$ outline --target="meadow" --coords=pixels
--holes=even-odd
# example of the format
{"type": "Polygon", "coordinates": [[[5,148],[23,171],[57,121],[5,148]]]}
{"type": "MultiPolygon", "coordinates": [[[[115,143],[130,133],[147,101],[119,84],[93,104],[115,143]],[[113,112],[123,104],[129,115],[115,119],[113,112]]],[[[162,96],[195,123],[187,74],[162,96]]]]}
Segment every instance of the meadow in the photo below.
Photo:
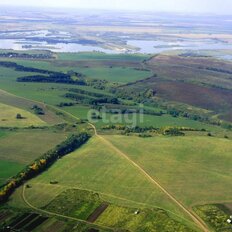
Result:
{"type": "MultiPolygon", "coordinates": [[[[92,122],[99,129],[107,125],[114,125],[120,124],[124,125],[133,126],[147,127],[152,126],[156,128],[169,127],[187,127],[202,130],[200,129],[204,129],[210,131],[223,131],[221,128],[201,122],[180,117],[173,117],[170,115],[166,115],[158,116],[145,114],[141,116],[140,114],[133,114],[129,115],[117,114],[118,115],[107,113],[103,114],[99,113],[102,118],[92,122]]],[[[69,107],[62,108],[67,112],[68,112],[82,119],[87,119],[87,117],[91,108],[87,106],[81,105],[77,105],[69,107]]]]}
{"type": "Polygon", "coordinates": [[[24,168],[24,167],[32,162],[39,157],[44,153],[53,148],[62,141],[66,138],[67,134],[65,133],[56,133],[51,130],[45,131],[47,130],[35,130],[29,129],[31,130],[11,131],[6,131],[0,130],[1,137],[0,138],[0,185],[5,183],[11,177],[15,175],[24,168]]]}
{"type": "MultiPolygon", "coordinates": [[[[44,83],[16,82],[18,77],[34,75],[38,73],[21,72],[8,68],[1,67],[0,82],[0,108],[3,113],[0,114],[0,126],[18,127],[13,130],[0,130],[0,185],[10,178],[20,170],[47,151],[66,139],[68,135],[84,130],[93,133],[93,128],[86,123],[76,124],[78,118],[86,121],[90,109],[104,106],[109,107],[129,108],[138,107],[139,103],[146,103],[145,109],[157,115],[147,114],[142,115],[136,114],[117,114],[107,113],[93,123],[100,134],[117,148],[115,149],[98,136],[94,136],[84,145],[79,149],[64,157],[57,160],[49,169],[26,183],[29,187],[17,189],[10,199],[6,206],[12,209],[29,210],[31,206],[26,203],[25,199],[34,207],[62,214],[65,208],[66,216],[87,220],[89,213],[104,202],[110,203],[108,207],[97,220],[95,224],[134,231],[161,231],[165,224],[165,231],[199,231],[187,213],[146,176],[133,162],[137,164],[191,212],[193,208],[204,221],[208,220],[201,207],[215,203],[232,202],[231,177],[230,168],[232,164],[230,157],[232,150],[231,139],[232,133],[224,128],[204,122],[176,115],[172,116],[169,110],[180,105],[188,112],[198,112],[211,117],[214,112],[206,107],[199,108],[178,102],[163,102],[167,105],[152,104],[158,98],[147,98],[143,91],[151,87],[160,87],[158,82],[153,86],[153,80],[168,81],[169,93],[174,89],[174,80],[169,79],[170,69],[166,69],[162,59],[158,57],[148,60],[149,56],[136,54],[132,55],[108,55],[101,53],[61,53],[55,54],[54,59],[46,60],[15,59],[0,59],[15,62],[24,66],[66,73],[70,71],[83,73],[88,81],[93,80],[97,83],[104,83],[103,87],[96,85],[83,86],[60,83],[44,83]],[[197,131],[185,132],[185,136],[166,136],[154,134],[148,138],[140,138],[137,133],[126,136],[115,134],[122,132],[113,130],[107,131],[102,128],[107,125],[118,124],[131,126],[133,122],[134,126],[159,128],[174,127],[186,127],[199,130],[197,131]],[[119,103],[106,102],[102,104],[87,102],[82,102],[78,99],[65,97],[67,93],[75,93],[90,99],[110,99],[118,97],[119,103]],[[112,87],[126,84],[131,82],[136,83],[123,86],[126,90],[133,89],[132,93],[126,92],[132,98],[128,99],[120,98],[112,87]],[[36,104],[44,110],[45,115],[36,115],[32,108],[36,104]],[[45,129],[21,128],[32,125],[41,126],[46,125],[45,129]],[[147,79],[156,71],[160,73],[159,78],[154,77],[147,79]],[[18,112],[25,118],[19,121],[15,116],[18,112]],[[118,149],[126,154],[132,162],[121,155],[118,149]],[[142,212],[136,218],[133,213],[138,209],[142,212]],[[91,193],[98,195],[100,199],[92,199],[91,193]],[[65,122],[66,126],[53,126],[65,122]],[[70,103],[69,107],[59,103],[70,103]],[[150,64],[152,71],[146,69],[150,64]],[[139,97],[135,98],[137,92],[139,97]],[[72,120],[67,118],[73,116],[72,120]],[[24,188],[24,199],[22,193],[24,188]]],[[[175,83],[187,85],[181,82],[183,76],[176,75],[175,83]]],[[[81,222],[77,228],[84,231],[89,227],[81,222]]],[[[228,83],[227,73],[223,78],[223,84],[228,83]]],[[[216,85],[220,81],[213,74],[216,85]]],[[[209,76],[205,76],[204,82],[208,80],[209,76]]]]}
{"type": "Polygon", "coordinates": [[[0,103],[0,127],[20,127],[39,126],[44,126],[47,124],[40,119],[40,118],[33,114],[27,111],[11,106],[0,103]],[[15,117],[19,114],[22,118],[19,119],[15,117]]]}
{"type": "MultiPolygon", "coordinates": [[[[155,211],[157,207],[164,209],[169,217],[195,229],[195,228],[188,216],[186,215],[155,186],[132,165],[113,151],[99,140],[101,139],[94,137],[85,145],[78,150],[56,162],[48,171],[28,182],[31,188],[26,189],[25,195],[27,200],[35,206],[44,208],[47,205],[56,197],[58,197],[66,191],[70,189],[77,189],[94,192],[101,195],[102,201],[106,201],[124,207],[154,208],[155,211]],[[58,184],[50,184],[51,181],[56,181],[58,184]]],[[[21,197],[21,191],[19,188],[8,203],[13,207],[27,208],[21,197]]],[[[59,204],[53,204],[53,208],[56,205],[55,212],[60,209],[59,204]]],[[[67,196],[62,198],[67,200],[67,198],[72,199],[67,196]]],[[[70,204],[70,206],[74,207],[76,204],[70,204]]],[[[82,212],[77,210],[77,214],[82,212]]]]}
{"type": "Polygon", "coordinates": [[[213,202],[231,201],[232,189],[227,187],[230,186],[231,175],[230,168],[232,164],[230,157],[232,150],[231,140],[205,136],[166,137],[158,137],[142,139],[137,137],[111,136],[106,136],[107,140],[111,141],[114,145],[123,151],[133,160],[146,170],[150,175],[156,179],[170,192],[174,195],[182,202],[189,207],[195,205],[213,202]],[[207,186],[207,188],[203,188],[202,186],[207,186]]]}
{"type": "Polygon", "coordinates": [[[144,79],[149,77],[153,74],[149,71],[139,71],[134,68],[126,67],[99,67],[93,68],[80,68],[79,71],[85,75],[87,76],[85,77],[91,78],[105,80],[112,82],[125,83],[132,82],[144,79]]]}
{"type": "MultiPolygon", "coordinates": [[[[96,192],[102,196],[103,200],[110,202],[119,206],[108,208],[99,219],[99,223],[110,226],[121,226],[127,228],[134,228],[137,224],[129,217],[127,209],[122,207],[157,208],[164,209],[172,217],[191,227],[192,225],[188,217],[162,192],[154,185],[135,167],[123,157],[106,145],[98,138],[94,137],[88,143],[78,150],[60,160],[55,164],[46,172],[29,182],[32,187],[26,190],[26,196],[29,202],[33,202],[36,207],[44,207],[53,199],[69,189],[77,189],[96,192]],[[54,185],[48,184],[52,181],[57,181],[58,184],[54,185]],[[125,216],[128,220],[122,220],[125,216]]],[[[162,136],[158,136],[151,138],[141,138],[134,136],[105,135],[104,137],[122,151],[162,185],[167,190],[183,204],[190,209],[199,205],[210,204],[214,202],[227,202],[231,201],[231,189],[227,187],[230,183],[231,176],[230,169],[231,164],[229,158],[232,151],[231,140],[202,136],[168,137],[162,136]],[[202,188],[202,186],[207,186],[207,188],[202,188]]],[[[20,198],[20,191],[15,194],[11,204],[15,207],[24,205],[20,198]]]]}

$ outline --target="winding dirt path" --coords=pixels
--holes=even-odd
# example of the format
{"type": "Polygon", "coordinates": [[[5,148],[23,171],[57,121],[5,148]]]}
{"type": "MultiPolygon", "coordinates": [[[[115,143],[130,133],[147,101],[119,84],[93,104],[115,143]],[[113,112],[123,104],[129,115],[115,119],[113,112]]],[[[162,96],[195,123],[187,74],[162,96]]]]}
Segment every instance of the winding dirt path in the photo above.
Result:
{"type": "Polygon", "coordinates": [[[25,193],[26,186],[24,184],[22,192],[22,198],[26,205],[27,205],[31,208],[38,212],[43,213],[47,215],[60,217],[60,218],[72,220],[87,224],[96,228],[106,229],[111,231],[115,231],[111,228],[106,226],[104,226],[98,224],[92,223],[88,221],[80,219],[73,217],[67,216],[60,214],[52,212],[38,208],[34,206],[29,202],[28,201],[26,198],[25,193]]]}
{"type": "Polygon", "coordinates": [[[202,231],[206,232],[210,232],[210,231],[207,226],[197,215],[187,208],[170,193],[156,180],[152,177],[140,166],[136,163],[130,158],[129,159],[128,155],[123,152],[116,147],[109,141],[97,133],[97,129],[96,128],[93,124],[89,123],[88,123],[93,129],[96,137],[97,136],[100,139],[107,145],[116,152],[123,157],[139,170],[143,175],[147,177],[147,179],[151,182],[157,187],[171,200],[177,205],[188,215],[189,215],[196,224],[202,231]]]}
{"type": "MultiPolygon", "coordinates": [[[[157,187],[171,200],[188,215],[190,216],[195,223],[202,231],[206,232],[210,232],[210,231],[207,226],[203,221],[201,218],[200,218],[193,212],[185,206],[170,193],[156,180],[152,177],[140,166],[136,163],[123,152],[116,147],[109,141],[97,133],[97,130],[94,124],[88,123],[92,128],[94,130],[94,134],[113,150],[123,157],[139,170],[144,176],[157,187]]],[[[44,210],[37,208],[29,203],[26,198],[25,195],[25,187],[24,185],[22,196],[25,203],[31,208],[46,214],[60,217],[68,219],[74,220],[103,228],[112,230],[112,228],[101,226],[79,219],[54,213],[44,210]]],[[[55,106],[47,105],[54,109],[58,111],[62,112],[68,115],[77,120],[79,120],[79,118],[78,118],[72,114],[60,109],[57,109],[55,106]]],[[[9,93],[9,94],[13,95],[20,98],[28,100],[27,98],[22,97],[9,93]]],[[[35,102],[42,103],[38,101],[37,101],[33,101],[35,102]]],[[[9,92],[7,92],[3,90],[3,91],[7,93],[9,92]]]]}

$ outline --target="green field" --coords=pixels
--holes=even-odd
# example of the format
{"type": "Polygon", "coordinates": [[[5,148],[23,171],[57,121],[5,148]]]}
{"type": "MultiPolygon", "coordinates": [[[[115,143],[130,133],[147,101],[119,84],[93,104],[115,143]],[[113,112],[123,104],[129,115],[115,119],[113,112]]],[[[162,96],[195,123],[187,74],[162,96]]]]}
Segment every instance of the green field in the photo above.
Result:
{"type": "MultiPolygon", "coordinates": [[[[167,137],[161,136],[144,139],[132,136],[128,137],[127,136],[104,136],[124,152],[134,161],[155,179],[159,180],[160,184],[181,202],[189,208],[213,202],[227,202],[231,201],[231,187],[229,189],[231,177],[230,166],[231,168],[230,156],[232,149],[231,141],[227,139],[222,139],[210,137],[197,136],[175,137],[167,137]],[[204,189],[202,186],[208,186],[204,189]]],[[[172,212],[182,217],[186,217],[180,209],[167,199],[165,195],[140,175],[140,171],[134,167],[126,160],[118,154],[108,148],[97,138],[93,138],[90,142],[77,151],[64,158],[58,162],[46,173],[31,181],[32,189],[27,190],[27,198],[37,206],[42,206],[65,190],[71,188],[84,189],[98,192],[103,195],[105,200],[118,204],[126,205],[130,207],[160,207],[172,212]],[[59,184],[56,186],[49,185],[50,180],[57,180],[59,184]]],[[[98,219],[98,223],[114,227],[121,226],[128,228],[132,228],[135,232],[140,220],[133,221],[127,208],[120,207],[112,207],[108,208],[104,214],[98,219]]],[[[21,204],[19,200],[15,200],[14,205],[21,204]]],[[[219,229],[223,226],[219,221],[219,229]]]]}
{"type": "MultiPolygon", "coordinates": [[[[165,66],[144,62],[149,56],[136,54],[132,55],[109,55],[97,53],[66,53],[54,54],[55,59],[47,60],[13,59],[0,59],[15,62],[20,65],[59,72],[75,71],[84,74],[89,87],[70,84],[17,82],[18,77],[38,74],[34,73],[16,71],[11,68],[1,68],[0,79],[0,127],[17,127],[14,129],[0,130],[0,185],[3,184],[27,165],[66,139],[68,135],[82,131],[89,131],[93,136],[87,143],[77,150],[59,159],[48,169],[26,183],[25,188],[19,186],[5,206],[15,210],[32,210],[30,204],[41,209],[78,219],[87,220],[89,215],[104,202],[110,205],[94,223],[99,225],[136,232],[165,231],[181,232],[198,231],[196,225],[180,204],[183,204],[187,211],[196,212],[212,230],[220,231],[229,212],[224,212],[218,205],[232,202],[231,174],[232,132],[217,125],[221,123],[208,107],[193,107],[180,101],[170,102],[156,96],[157,92],[146,92],[151,86],[149,81],[154,80],[154,91],[164,76],[152,77],[152,71],[147,70],[148,64],[155,71],[166,72],[165,66]],[[185,131],[185,136],[165,136],[158,130],[150,130],[153,137],[141,138],[139,132],[129,132],[126,136],[120,135],[127,131],[102,129],[107,125],[121,125],[158,128],[181,127],[196,129],[196,131],[185,131]],[[138,109],[140,103],[144,103],[148,114],[100,114],[100,118],[93,122],[100,136],[93,135],[93,128],[83,121],[81,125],[77,118],[86,120],[91,108],[122,109],[138,109]],[[126,98],[116,91],[118,85],[130,82],[137,83],[129,86],[126,98]],[[45,115],[36,115],[32,108],[35,104],[44,110],[45,115]],[[47,126],[42,129],[24,128],[30,126],[47,126]],[[76,97],[64,97],[68,93],[74,93],[76,97]],[[215,125],[207,123],[209,118],[214,120],[215,125]],[[171,115],[174,110],[181,111],[178,115],[171,115]],[[24,119],[16,119],[16,114],[21,114],[24,119]],[[177,202],[164,191],[162,187],[175,198],[177,202]],[[192,114],[204,117],[193,119],[192,114]],[[133,214],[138,208],[140,212],[138,215],[133,214]],[[61,103],[73,103],[65,107],[61,103]],[[215,214],[210,215],[211,208],[215,214]],[[115,96],[119,102],[113,101],[115,96]],[[147,84],[145,89],[143,83],[147,84]]],[[[60,222],[62,230],[73,227],[76,222],[76,230],[85,231],[89,226],[84,223],[65,218],[66,222],[60,222]]],[[[186,83],[173,80],[167,87],[173,87],[175,83],[186,85],[186,83]]],[[[161,91],[166,90],[166,86],[161,85],[161,91]]],[[[197,87],[205,88],[203,84],[197,87]]],[[[54,217],[50,215],[53,224],[54,217]]]]}
{"type": "Polygon", "coordinates": [[[24,165],[17,162],[12,162],[4,160],[0,160],[0,186],[4,184],[9,178],[13,176],[24,168],[24,165]]]}
{"type": "MultiPolygon", "coordinates": [[[[162,192],[142,175],[134,166],[129,163],[122,157],[108,147],[98,138],[93,138],[84,146],[75,152],[63,158],[57,162],[45,173],[30,181],[32,188],[27,190],[26,193],[27,199],[36,206],[41,207],[47,204],[56,196],[66,189],[74,188],[90,190],[101,193],[105,199],[118,203],[122,203],[131,206],[139,206],[160,207],[171,211],[175,214],[188,218],[187,216],[182,213],[180,209],[173,204],[162,192]],[[49,181],[58,181],[58,185],[51,185],[49,181]]],[[[20,198],[18,199],[16,194],[13,202],[13,206],[22,205],[20,198]]]]}
{"type": "Polygon", "coordinates": [[[189,136],[183,137],[158,137],[142,139],[137,137],[113,136],[106,136],[106,138],[123,151],[133,160],[146,170],[152,177],[159,180],[159,182],[182,202],[189,207],[193,205],[204,204],[208,202],[214,202],[231,201],[232,189],[229,188],[232,176],[230,169],[232,162],[230,158],[232,151],[232,145],[231,140],[208,137],[189,136]],[[207,185],[207,188],[202,187],[207,185]]]}
{"type": "Polygon", "coordinates": [[[105,60],[124,61],[131,61],[140,62],[144,60],[144,59],[148,59],[149,57],[148,55],[140,54],[130,55],[124,54],[114,55],[102,53],[95,52],[97,53],[91,52],[83,52],[81,53],[59,53],[58,55],[58,59],[61,60],[65,60],[78,61],[83,60],[87,61],[92,60],[105,60]]]}
{"type": "Polygon", "coordinates": [[[231,215],[232,211],[224,205],[222,204],[212,204],[210,205],[202,205],[195,207],[194,208],[195,212],[204,220],[213,231],[219,232],[221,231],[225,232],[229,232],[231,231],[231,227],[227,222],[228,217],[229,219],[229,215],[231,215]]]}
{"type": "MultiPolygon", "coordinates": [[[[231,140],[200,136],[172,137],[157,136],[157,137],[144,139],[133,136],[104,136],[124,152],[141,167],[155,179],[159,180],[159,183],[181,202],[189,208],[194,206],[211,202],[230,201],[232,192],[230,188],[227,188],[230,184],[231,175],[229,158],[232,151],[231,140]],[[205,184],[208,188],[202,188],[205,184]]],[[[38,207],[42,207],[49,203],[52,199],[60,194],[65,190],[72,188],[94,191],[100,193],[105,200],[118,204],[125,205],[131,207],[159,207],[172,212],[170,215],[179,216],[188,219],[188,217],[173,203],[135,167],[124,158],[104,144],[100,139],[95,137],[91,139],[88,143],[75,152],[63,158],[50,168],[49,171],[30,181],[31,189],[26,190],[26,196],[28,200],[38,207]],[[57,181],[58,185],[51,185],[49,181],[57,181]]],[[[117,216],[112,216],[117,208],[110,211],[99,222],[104,222],[108,225],[112,224],[117,225],[113,220],[117,216]],[[107,219],[111,215],[113,221],[106,223],[107,219]]],[[[17,196],[21,192],[17,192],[14,197],[13,206],[24,205],[17,196]]],[[[191,223],[181,219],[181,221],[191,225],[191,223]]],[[[118,223],[120,222],[121,213],[119,214],[118,223]]],[[[124,211],[122,208],[122,216],[124,211]]]]}
{"type": "MultiPolygon", "coordinates": [[[[170,115],[164,115],[160,116],[150,115],[144,114],[146,115],[134,114],[128,115],[116,114],[118,115],[112,114],[107,113],[105,114],[100,114],[102,118],[93,122],[99,129],[105,125],[122,124],[130,126],[134,126],[147,127],[152,126],[157,128],[168,127],[170,126],[175,127],[187,127],[197,129],[205,129],[211,131],[222,131],[222,129],[218,127],[197,121],[184,118],[180,117],[173,117],[170,115]]],[[[80,105],[77,105],[69,107],[65,107],[62,109],[82,119],[87,119],[88,114],[91,109],[87,106],[80,105]]]]}
{"type": "Polygon", "coordinates": [[[27,111],[11,106],[0,103],[0,126],[3,127],[19,127],[38,126],[44,126],[47,124],[44,122],[39,118],[35,115],[27,111]],[[22,119],[18,119],[17,120],[16,115],[19,114],[21,115],[22,119]]]}
{"type": "Polygon", "coordinates": [[[51,131],[33,130],[24,130],[26,131],[14,132],[8,132],[10,131],[4,132],[0,132],[1,135],[0,140],[0,185],[4,183],[9,178],[15,175],[27,165],[36,159],[44,153],[53,148],[62,141],[66,139],[66,133],[55,133],[51,131]]]}
{"type": "Polygon", "coordinates": [[[98,67],[96,68],[81,68],[80,71],[82,73],[87,77],[95,79],[107,80],[108,81],[114,82],[125,83],[132,82],[150,77],[152,74],[151,72],[147,71],[139,71],[133,68],[121,67],[116,67],[108,68],[102,67],[98,67]]]}

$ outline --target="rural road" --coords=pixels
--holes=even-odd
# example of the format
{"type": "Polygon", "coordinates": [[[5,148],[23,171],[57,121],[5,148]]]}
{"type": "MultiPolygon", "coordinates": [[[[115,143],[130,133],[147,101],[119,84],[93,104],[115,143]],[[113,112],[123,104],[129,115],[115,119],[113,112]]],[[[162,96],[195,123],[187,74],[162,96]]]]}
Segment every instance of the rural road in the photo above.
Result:
{"type": "Polygon", "coordinates": [[[91,226],[103,229],[105,229],[109,230],[114,231],[112,228],[89,222],[85,220],[79,219],[74,217],[66,216],[61,214],[55,213],[38,208],[34,206],[30,203],[28,201],[26,198],[25,193],[26,186],[24,184],[22,192],[22,198],[26,205],[27,205],[31,208],[38,212],[46,214],[46,215],[55,216],[66,219],[72,220],[86,224],[91,225],[91,226]]]}
{"type": "MultiPolygon", "coordinates": [[[[117,152],[119,155],[123,157],[139,170],[143,175],[147,177],[147,179],[151,182],[157,187],[172,201],[188,215],[190,216],[190,217],[201,230],[205,232],[210,232],[210,231],[204,222],[195,214],[185,206],[179,201],[170,193],[156,180],[152,177],[141,167],[131,159],[130,159],[128,155],[123,152],[116,147],[109,141],[102,136],[97,133],[97,130],[94,124],[88,122],[88,125],[90,125],[94,131],[95,136],[96,136],[113,150],[117,152]]],[[[25,186],[23,189],[23,199],[27,205],[36,210],[47,214],[61,217],[91,224],[96,226],[95,224],[82,220],[75,218],[70,217],[46,211],[35,207],[28,202],[25,197],[25,186]]],[[[47,105],[58,111],[62,112],[67,115],[78,120],[79,120],[79,118],[70,113],[63,110],[57,108],[51,105],[47,105]]],[[[2,90],[4,92],[15,96],[22,99],[31,100],[26,98],[15,95],[2,90]]],[[[41,104],[45,104],[41,102],[32,100],[32,101],[37,102],[41,104]]],[[[110,228],[105,227],[105,228],[110,229],[110,228]]]]}
{"type": "Polygon", "coordinates": [[[116,152],[127,160],[134,166],[144,175],[145,175],[150,182],[151,182],[157,187],[171,200],[177,205],[188,215],[189,215],[196,224],[202,231],[206,232],[210,232],[205,223],[196,215],[188,209],[179,201],[166,190],[158,181],[153,178],[141,167],[131,159],[123,152],[116,147],[110,142],[106,139],[97,133],[97,130],[94,124],[88,123],[93,129],[96,137],[97,136],[100,139],[107,145],[116,152]]]}

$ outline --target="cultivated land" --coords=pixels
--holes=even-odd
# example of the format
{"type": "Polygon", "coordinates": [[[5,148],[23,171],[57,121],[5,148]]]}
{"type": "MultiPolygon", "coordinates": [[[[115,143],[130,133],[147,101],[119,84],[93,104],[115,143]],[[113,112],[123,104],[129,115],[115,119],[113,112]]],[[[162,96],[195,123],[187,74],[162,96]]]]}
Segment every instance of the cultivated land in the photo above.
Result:
{"type": "Polygon", "coordinates": [[[2,135],[0,138],[0,163],[1,167],[0,176],[0,183],[3,184],[10,178],[15,175],[20,171],[24,169],[24,167],[32,162],[39,157],[44,153],[53,148],[57,144],[64,140],[67,135],[65,132],[56,133],[52,131],[34,130],[11,131],[5,130],[1,130],[2,135]]]}
{"type": "Polygon", "coordinates": [[[27,215],[28,224],[19,223],[21,230],[30,227],[38,218],[38,226],[32,231],[88,231],[91,227],[103,232],[120,230],[139,231],[220,231],[225,226],[224,219],[228,217],[232,200],[230,162],[232,132],[230,122],[231,64],[210,58],[184,57],[179,54],[170,56],[126,55],[108,55],[101,53],[53,53],[52,58],[41,59],[0,57],[0,62],[11,62],[11,66],[1,63],[0,86],[0,108],[4,109],[4,113],[0,114],[0,127],[10,127],[0,130],[0,186],[21,170],[46,152],[62,142],[70,135],[86,131],[92,136],[88,142],[75,151],[59,159],[47,170],[27,182],[16,190],[7,202],[0,207],[0,223],[6,212],[13,215],[4,220],[6,224],[13,223],[24,214],[32,211],[43,215],[46,219],[36,216],[33,220],[27,215]],[[93,115],[91,119],[98,119],[91,124],[87,122],[87,115],[90,109],[102,109],[106,109],[106,117],[93,115]],[[144,104],[143,122],[139,120],[141,115],[126,110],[138,110],[140,102],[144,104]],[[21,128],[31,126],[19,124],[28,121],[39,128],[21,128]],[[40,115],[33,109],[34,104],[45,113],[40,115]],[[131,126],[134,117],[136,129],[125,126],[131,126]],[[16,119],[17,112],[26,118],[16,119]],[[122,113],[116,113],[111,109],[121,109],[122,113]],[[4,121],[5,116],[13,121],[4,121]],[[205,95],[205,91],[210,95],[210,99],[205,95]],[[214,212],[209,218],[211,208],[214,212]]]}
{"type": "Polygon", "coordinates": [[[29,112],[18,108],[3,104],[0,103],[0,112],[1,110],[0,119],[0,127],[20,127],[39,126],[44,126],[47,124],[41,120],[41,119],[29,112]],[[16,117],[18,113],[22,118],[18,119],[16,117]]]}

